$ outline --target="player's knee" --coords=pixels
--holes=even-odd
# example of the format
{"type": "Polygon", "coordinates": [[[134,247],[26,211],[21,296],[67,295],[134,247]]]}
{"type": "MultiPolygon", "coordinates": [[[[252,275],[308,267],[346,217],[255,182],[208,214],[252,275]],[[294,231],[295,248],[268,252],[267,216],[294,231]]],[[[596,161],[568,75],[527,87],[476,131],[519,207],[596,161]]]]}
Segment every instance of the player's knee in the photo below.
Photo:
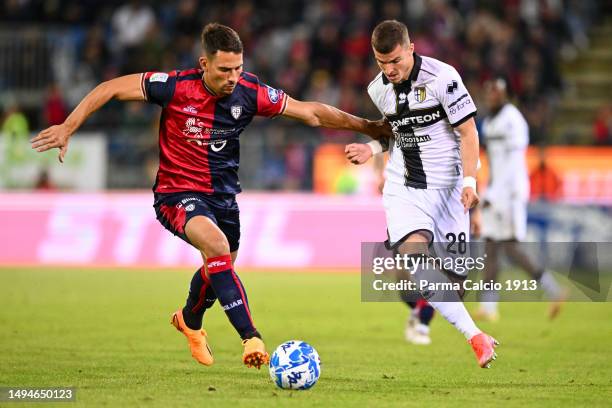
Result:
{"type": "Polygon", "coordinates": [[[229,254],[230,252],[229,242],[225,236],[220,236],[208,239],[206,243],[205,248],[202,248],[204,251],[207,258],[215,257],[229,254]]]}
{"type": "Polygon", "coordinates": [[[198,216],[191,219],[187,224],[185,228],[186,234],[191,244],[202,252],[205,258],[226,255],[230,253],[230,248],[228,240],[224,233],[208,218],[202,216],[198,216]]]}
{"type": "Polygon", "coordinates": [[[429,236],[423,233],[419,232],[414,232],[405,238],[398,248],[399,252],[403,254],[427,254],[429,246],[430,241],[429,236]]]}

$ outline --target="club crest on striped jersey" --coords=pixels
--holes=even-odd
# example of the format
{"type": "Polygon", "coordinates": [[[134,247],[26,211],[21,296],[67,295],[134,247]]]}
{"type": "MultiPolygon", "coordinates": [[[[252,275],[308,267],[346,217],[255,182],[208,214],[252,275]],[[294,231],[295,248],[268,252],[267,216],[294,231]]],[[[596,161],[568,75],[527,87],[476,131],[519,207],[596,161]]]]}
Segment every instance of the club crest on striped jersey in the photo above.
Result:
{"type": "Polygon", "coordinates": [[[231,108],[230,112],[233,118],[237,120],[241,115],[242,111],[242,107],[238,105],[232,105],[231,108]]]}
{"type": "Polygon", "coordinates": [[[426,97],[426,88],[423,86],[419,86],[421,87],[416,87],[414,90],[414,96],[417,103],[421,103],[421,102],[425,101],[426,97]]]}

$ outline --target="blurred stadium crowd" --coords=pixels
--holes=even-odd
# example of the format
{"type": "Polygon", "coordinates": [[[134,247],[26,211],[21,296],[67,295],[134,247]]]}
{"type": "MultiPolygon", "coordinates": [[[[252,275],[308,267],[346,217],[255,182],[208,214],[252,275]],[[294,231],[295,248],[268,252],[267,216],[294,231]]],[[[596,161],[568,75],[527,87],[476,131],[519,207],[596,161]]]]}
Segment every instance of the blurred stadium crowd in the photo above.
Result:
{"type": "MultiPolygon", "coordinates": [[[[245,44],[245,69],[256,74],[265,82],[297,98],[325,102],[348,112],[375,119],[380,115],[367,97],[366,86],[378,71],[371,54],[370,35],[374,26],[383,19],[398,19],[407,23],[418,53],[438,58],[457,67],[475,98],[481,101],[481,85],[488,78],[498,75],[507,76],[514,94],[529,122],[532,144],[552,144],[551,127],[564,83],[559,64],[574,57],[589,46],[588,32],[605,10],[604,3],[593,0],[507,0],[503,1],[453,0],[320,1],[248,0],[210,2],[197,0],[161,1],[5,0],[0,10],[0,87],[4,123],[14,112],[24,112],[25,126],[32,131],[61,122],[83,96],[100,82],[119,75],[150,70],[166,71],[194,67],[200,50],[200,32],[205,22],[220,21],[237,30],[245,44]]],[[[250,188],[308,190],[312,188],[312,158],[316,146],[322,142],[346,143],[354,140],[355,134],[309,129],[282,119],[272,121],[257,121],[243,135],[242,176],[244,185],[250,188]]],[[[155,167],[158,108],[138,103],[112,103],[88,121],[86,129],[103,131],[107,134],[111,164],[109,187],[148,187],[151,180],[141,176],[155,167]]],[[[611,144],[612,115],[609,104],[593,115],[592,144],[611,144]]],[[[484,104],[479,103],[479,118],[486,114],[484,104]]]]}

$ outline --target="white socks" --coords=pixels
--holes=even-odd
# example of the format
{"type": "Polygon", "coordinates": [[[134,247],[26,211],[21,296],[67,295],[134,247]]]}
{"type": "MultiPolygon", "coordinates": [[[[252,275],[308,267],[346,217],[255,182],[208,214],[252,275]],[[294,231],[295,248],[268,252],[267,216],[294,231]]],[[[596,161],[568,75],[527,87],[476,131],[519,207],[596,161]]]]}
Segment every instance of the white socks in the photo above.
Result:
{"type": "Polygon", "coordinates": [[[545,293],[549,299],[557,299],[561,294],[561,289],[559,285],[555,279],[549,271],[545,271],[540,278],[538,282],[540,287],[545,293]]]}
{"type": "MultiPolygon", "coordinates": [[[[473,320],[462,302],[458,292],[454,290],[441,290],[435,289],[421,291],[422,295],[431,305],[435,309],[450,323],[461,332],[469,340],[475,335],[482,332],[476,326],[473,320]]],[[[441,284],[450,283],[450,279],[442,272],[434,266],[421,263],[416,264],[413,257],[414,273],[414,277],[416,282],[426,281],[441,284]]]]}
{"type": "Polygon", "coordinates": [[[490,314],[497,313],[498,308],[499,292],[494,290],[486,290],[481,294],[480,301],[480,308],[490,314]]]}
{"type": "Polygon", "coordinates": [[[475,335],[481,333],[481,331],[476,325],[462,302],[442,302],[428,301],[443,317],[463,334],[469,340],[475,335]]]}
{"type": "Polygon", "coordinates": [[[425,335],[429,335],[430,331],[430,327],[426,325],[419,323],[416,328],[416,331],[421,334],[425,335]]]}

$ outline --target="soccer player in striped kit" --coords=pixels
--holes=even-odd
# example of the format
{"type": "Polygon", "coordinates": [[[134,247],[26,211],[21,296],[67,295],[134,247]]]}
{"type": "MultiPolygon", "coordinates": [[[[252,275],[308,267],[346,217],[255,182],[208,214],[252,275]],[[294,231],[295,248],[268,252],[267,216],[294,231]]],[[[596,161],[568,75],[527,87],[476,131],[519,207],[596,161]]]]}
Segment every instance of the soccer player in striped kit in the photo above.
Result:
{"type": "MultiPolygon", "coordinates": [[[[423,267],[419,260],[428,259],[432,243],[437,256],[465,256],[469,239],[469,210],[477,205],[479,200],[476,190],[476,175],[479,149],[475,121],[476,107],[460,76],[453,67],[438,60],[416,54],[405,24],[394,20],[387,20],[377,25],[372,35],[372,45],[375,58],[381,71],[367,88],[370,97],[392,129],[393,137],[386,143],[351,144],[346,147],[347,158],[355,164],[362,164],[375,154],[389,149],[389,158],[385,172],[386,179],[383,194],[390,248],[413,259],[413,273],[417,282],[462,283],[468,271],[449,270],[438,267],[423,267]]],[[[471,345],[481,367],[488,367],[496,357],[495,348],[498,342],[477,327],[462,302],[463,291],[423,290],[422,295],[440,314],[463,334],[471,345]]]]}
{"type": "Polygon", "coordinates": [[[315,126],[350,130],[378,137],[388,131],[381,121],[370,121],[356,117],[325,104],[295,100],[282,91],[263,84],[255,75],[243,71],[243,46],[238,34],[228,26],[212,23],[205,26],[202,33],[202,53],[199,59],[199,67],[185,71],[149,72],[124,76],[102,83],[87,95],[63,123],[44,130],[32,140],[32,147],[40,152],[59,147],[59,160],[63,161],[70,138],[90,114],[99,109],[111,99],[144,101],[162,106],[159,134],[160,163],[154,188],[154,206],[158,219],[163,226],[201,252],[205,264],[193,275],[186,304],[172,315],[172,324],[187,337],[192,356],[201,364],[213,365],[213,356],[202,326],[204,313],[218,300],[242,340],[244,348],[242,359],[245,365],[258,367],[268,363],[269,356],[251,315],[245,289],[234,270],[240,239],[239,209],[234,196],[242,191],[238,177],[239,153],[239,136],[255,116],[273,117],[281,115],[315,126]]]}

